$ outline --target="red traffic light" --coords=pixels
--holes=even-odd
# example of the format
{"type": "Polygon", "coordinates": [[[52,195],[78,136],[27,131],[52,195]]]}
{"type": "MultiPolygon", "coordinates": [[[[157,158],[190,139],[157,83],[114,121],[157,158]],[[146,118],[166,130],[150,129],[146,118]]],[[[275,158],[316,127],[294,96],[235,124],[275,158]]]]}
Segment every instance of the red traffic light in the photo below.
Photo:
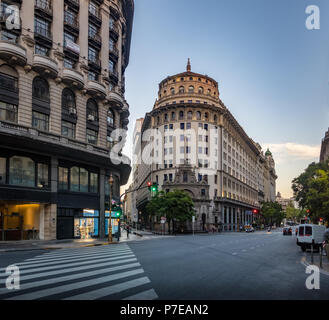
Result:
{"type": "Polygon", "coordinates": [[[149,181],[148,183],[147,181],[147,186],[150,187],[154,184],[153,183],[149,181]]]}
{"type": "Polygon", "coordinates": [[[254,209],[253,212],[254,214],[258,214],[259,211],[256,209],[254,209]]]}

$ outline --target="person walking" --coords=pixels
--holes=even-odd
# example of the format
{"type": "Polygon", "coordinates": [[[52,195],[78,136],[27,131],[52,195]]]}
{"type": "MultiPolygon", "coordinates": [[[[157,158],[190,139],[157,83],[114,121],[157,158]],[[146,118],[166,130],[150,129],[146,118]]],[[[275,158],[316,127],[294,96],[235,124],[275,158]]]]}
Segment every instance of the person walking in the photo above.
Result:
{"type": "Polygon", "coordinates": [[[130,228],[128,224],[126,227],[127,235],[127,239],[129,239],[130,228]]]}

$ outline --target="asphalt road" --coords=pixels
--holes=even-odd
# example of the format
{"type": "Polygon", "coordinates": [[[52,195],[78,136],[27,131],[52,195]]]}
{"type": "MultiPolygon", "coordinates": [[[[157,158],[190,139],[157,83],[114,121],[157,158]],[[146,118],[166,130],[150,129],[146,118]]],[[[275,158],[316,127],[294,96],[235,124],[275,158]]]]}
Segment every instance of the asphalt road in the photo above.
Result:
{"type": "Polygon", "coordinates": [[[263,299],[329,299],[329,275],[320,274],[320,290],[307,290],[305,283],[307,278],[306,267],[301,263],[305,255],[296,245],[295,236],[283,236],[281,232],[258,232],[250,234],[240,233],[228,233],[212,235],[179,236],[134,242],[112,246],[45,251],[18,252],[0,254],[0,299],[28,300],[39,299],[62,299],[85,300],[96,299],[131,300],[146,299],[174,300],[263,299]],[[20,290],[9,290],[5,286],[6,277],[5,269],[9,264],[16,264],[20,269],[20,290]]]}

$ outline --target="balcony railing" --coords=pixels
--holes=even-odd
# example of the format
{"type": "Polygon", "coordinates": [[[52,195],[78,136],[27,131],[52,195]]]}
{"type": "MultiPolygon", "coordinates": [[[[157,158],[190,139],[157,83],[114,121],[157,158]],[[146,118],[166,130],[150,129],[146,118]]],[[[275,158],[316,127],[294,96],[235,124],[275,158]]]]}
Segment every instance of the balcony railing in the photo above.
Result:
{"type": "Polygon", "coordinates": [[[119,50],[115,47],[110,47],[109,50],[110,54],[112,54],[117,57],[119,56],[119,50]]]}
{"type": "Polygon", "coordinates": [[[4,74],[0,74],[0,88],[6,89],[6,90],[18,93],[18,80],[15,78],[8,76],[4,74]]]}
{"type": "Polygon", "coordinates": [[[51,1],[49,0],[35,0],[35,8],[40,9],[44,11],[49,14],[52,14],[52,10],[51,1]]]}
{"type": "Polygon", "coordinates": [[[101,38],[98,34],[94,33],[89,33],[88,38],[89,36],[89,39],[93,40],[99,43],[103,42],[102,41],[101,38]]]}

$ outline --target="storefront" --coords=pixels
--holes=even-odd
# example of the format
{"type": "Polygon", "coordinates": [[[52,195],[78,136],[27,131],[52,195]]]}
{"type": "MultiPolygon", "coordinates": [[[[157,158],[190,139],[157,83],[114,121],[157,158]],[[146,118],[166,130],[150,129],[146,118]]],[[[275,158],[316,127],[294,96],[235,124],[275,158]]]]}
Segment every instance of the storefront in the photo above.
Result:
{"type": "MultiPolygon", "coordinates": [[[[112,212],[111,216],[112,228],[112,236],[117,238],[118,237],[120,236],[120,224],[121,226],[120,219],[120,214],[119,214],[116,212],[112,212]]],[[[109,227],[110,213],[109,211],[105,211],[105,235],[108,236],[109,234],[109,227]]]]}
{"type": "Polygon", "coordinates": [[[99,211],[97,210],[92,210],[84,209],[82,213],[83,217],[75,217],[74,220],[74,238],[77,239],[90,239],[99,237],[99,211]]]}

